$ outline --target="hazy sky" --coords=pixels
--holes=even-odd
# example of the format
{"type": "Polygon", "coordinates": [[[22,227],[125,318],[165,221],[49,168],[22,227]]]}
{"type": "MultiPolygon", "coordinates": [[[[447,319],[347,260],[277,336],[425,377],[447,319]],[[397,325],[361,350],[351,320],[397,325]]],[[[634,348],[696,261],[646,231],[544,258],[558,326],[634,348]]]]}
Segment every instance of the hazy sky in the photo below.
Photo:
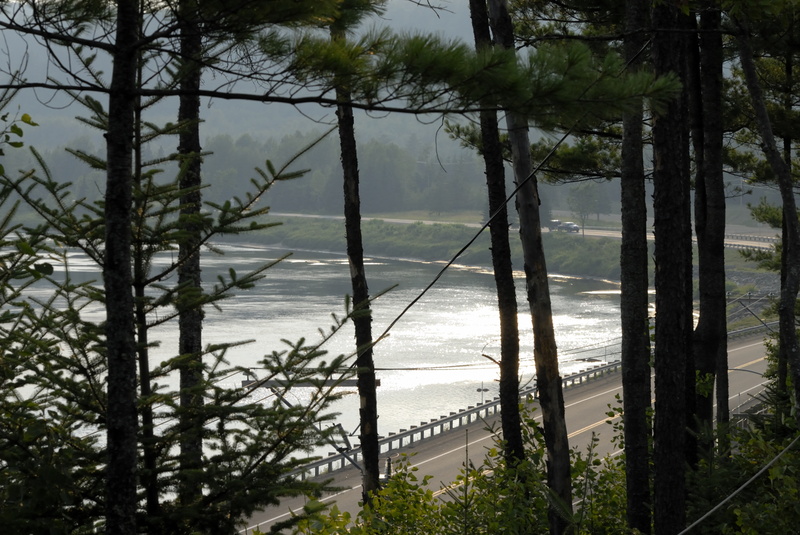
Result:
{"type": "MultiPolygon", "coordinates": [[[[275,136],[279,137],[297,130],[325,129],[325,124],[315,124],[315,120],[325,123],[335,119],[332,110],[321,110],[317,107],[306,106],[299,112],[288,105],[245,103],[216,100],[205,103],[201,112],[205,121],[201,131],[204,138],[219,133],[227,133],[236,138],[246,132],[257,138],[275,136]]],[[[46,91],[38,90],[21,92],[16,101],[21,110],[32,115],[42,126],[26,131],[26,141],[42,148],[64,145],[77,136],[86,135],[98,138],[99,134],[75,122],[75,115],[87,116],[88,112],[64,95],[55,95],[46,91]]],[[[388,26],[399,31],[431,32],[454,38],[472,39],[467,2],[463,0],[436,0],[436,4],[444,8],[436,11],[417,5],[411,0],[389,0],[386,15],[368,24],[379,27],[388,26]]],[[[453,143],[437,131],[441,123],[422,125],[413,117],[396,117],[388,119],[359,120],[357,127],[361,134],[372,138],[380,136],[390,142],[393,132],[400,132],[407,138],[409,129],[418,130],[417,136],[426,138],[425,142],[432,145],[453,143]]],[[[27,78],[32,81],[54,74],[63,79],[57,68],[47,64],[43,49],[31,41],[28,47],[9,44],[9,50],[17,50],[17,55],[27,48],[29,55],[27,78]]],[[[154,121],[174,120],[172,106],[168,104],[154,121]]],[[[106,97],[96,94],[97,99],[105,103],[106,97]]],[[[106,78],[110,75],[110,67],[104,67],[106,78]]],[[[210,81],[207,87],[214,87],[214,82],[210,81]]],[[[7,41],[17,36],[6,36],[7,41]]],[[[97,64],[102,65],[102,57],[97,64]]]]}

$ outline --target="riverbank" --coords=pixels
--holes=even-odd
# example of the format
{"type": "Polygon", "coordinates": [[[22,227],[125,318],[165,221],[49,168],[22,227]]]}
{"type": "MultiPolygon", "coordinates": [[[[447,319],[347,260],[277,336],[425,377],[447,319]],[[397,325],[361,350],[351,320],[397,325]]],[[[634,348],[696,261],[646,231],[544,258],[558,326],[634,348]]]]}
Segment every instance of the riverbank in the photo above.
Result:
{"type": "MultiPolygon", "coordinates": [[[[447,223],[417,222],[403,223],[369,219],[362,222],[362,230],[365,256],[412,259],[430,262],[448,262],[468,244],[473,241],[458,257],[456,263],[485,268],[492,268],[489,231],[481,232],[477,225],[447,223]]],[[[549,272],[570,276],[619,281],[619,241],[612,238],[588,238],[574,234],[544,232],[543,239],[549,272]]],[[[283,215],[270,217],[268,221],[279,224],[257,233],[248,233],[245,239],[252,240],[256,238],[265,245],[320,251],[342,252],[346,250],[344,227],[340,218],[292,217],[283,215]]],[[[518,238],[512,241],[512,263],[516,269],[523,269],[522,252],[518,238]]]]}
{"type": "MultiPolygon", "coordinates": [[[[443,223],[388,219],[365,219],[362,225],[365,256],[412,259],[430,262],[445,262],[450,260],[472,240],[472,244],[460,254],[456,263],[486,268],[492,267],[488,230],[480,233],[478,224],[443,223]]],[[[618,281],[620,272],[619,260],[620,244],[619,239],[554,232],[543,232],[543,240],[549,272],[570,276],[618,281]]],[[[244,235],[241,239],[254,240],[266,245],[281,246],[291,249],[301,249],[343,253],[346,249],[344,226],[341,217],[331,216],[293,217],[286,214],[269,217],[268,222],[278,225],[261,231],[244,235]]],[[[779,279],[776,273],[758,269],[753,263],[745,261],[737,250],[726,250],[726,270],[732,286],[741,286],[743,291],[774,292],[779,291],[779,279]]],[[[518,239],[512,239],[512,262],[516,268],[523,266],[521,246],[518,239]]]]}
{"type": "MultiPolygon", "coordinates": [[[[486,269],[491,269],[490,241],[488,231],[480,232],[479,225],[472,223],[439,223],[432,221],[413,221],[397,218],[367,219],[362,224],[365,257],[417,260],[427,262],[448,262],[461,251],[455,263],[486,269]]],[[[543,232],[543,240],[549,273],[566,276],[618,282],[620,276],[620,239],[596,237],[556,232],[543,232]]],[[[276,225],[255,233],[249,233],[239,238],[289,250],[325,251],[342,254],[346,249],[344,226],[341,216],[297,216],[281,214],[269,216],[268,222],[276,225]]],[[[727,290],[731,301],[730,311],[734,326],[742,327],[757,323],[756,315],[761,316],[771,305],[770,294],[777,295],[781,286],[778,273],[758,269],[754,264],[743,259],[738,250],[730,249],[726,251],[727,290]],[[735,299],[748,294],[763,296],[755,301],[750,300],[746,308],[735,299]]],[[[512,263],[517,270],[523,267],[521,244],[518,239],[512,239],[512,263]]]]}

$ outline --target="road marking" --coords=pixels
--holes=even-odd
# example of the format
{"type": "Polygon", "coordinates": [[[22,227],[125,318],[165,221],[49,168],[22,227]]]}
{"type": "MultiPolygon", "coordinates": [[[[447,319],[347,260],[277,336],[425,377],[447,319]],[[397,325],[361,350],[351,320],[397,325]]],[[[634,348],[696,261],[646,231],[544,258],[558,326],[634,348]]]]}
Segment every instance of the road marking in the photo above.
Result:
{"type": "MultiPolygon", "coordinates": [[[[596,422],[569,434],[567,438],[572,438],[597,427],[605,423],[618,419],[619,415],[613,418],[606,418],[596,422]]],[[[746,368],[758,363],[764,360],[764,356],[742,364],[733,368],[734,370],[738,370],[746,368]]],[[[767,382],[765,381],[754,386],[743,392],[741,392],[729,397],[729,401],[742,394],[758,388],[767,382]]],[[[745,346],[736,349],[744,349],[764,344],[757,343],[745,346]]],[[[612,389],[597,395],[604,395],[619,389],[612,389]]],[[[655,399],[651,400],[651,404],[655,402],[655,399]]],[[[591,398],[586,398],[586,400],[593,399],[591,398]]],[[[581,402],[577,402],[572,404],[573,405],[581,402]]]]}
{"type": "Polygon", "coordinates": [[[765,344],[762,342],[757,342],[759,343],[755,343],[747,345],[739,346],[733,349],[729,349],[729,353],[734,351],[738,351],[751,348],[752,347],[758,346],[762,346],[765,344]]]}
{"type": "MultiPolygon", "coordinates": [[[[579,404],[587,402],[598,397],[601,397],[621,389],[621,387],[616,387],[594,395],[589,397],[583,398],[567,405],[565,405],[565,409],[579,404]]],[[[465,446],[460,446],[425,460],[414,464],[419,466],[464,449],[465,446]]],[[[490,434],[481,438],[468,443],[467,445],[470,446],[477,444],[494,436],[490,434]]],[[[540,421],[542,417],[540,413],[535,419],[540,421]]]]}
{"type": "MultiPolygon", "coordinates": [[[[273,522],[293,514],[297,511],[299,511],[303,508],[302,506],[290,510],[287,512],[269,519],[264,520],[257,524],[255,524],[244,529],[239,532],[240,534],[244,531],[254,530],[265,524],[273,522]]],[[[334,494],[322,498],[318,501],[324,502],[335,498],[357,489],[361,488],[362,484],[358,484],[358,485],[334,494]]]]}
{"type": "Polygon", "coordinates": [[[568,435],[568,438],[572,438],[580,434],[595,428],[603,424],[611,421],[619,417],[616,417],[612,419],[607,418],[587,426],[568,435]]]}
{"type": "Polygon", "coordinates": [[[565,409],[576,405],[596,398],[604,396],[611,393],[622,389],[621,384],[620,386],[610,389],[592,396],[581,399],[566,405],[565,404],[565,409]]]}
{"type": "Polygon", "coordinates": [[[766,357],[761,357],[746,363],[744,363],[740,365],[733,368],[735,370],[739,370],[760,362],[766,359],[764,358],[766,357]]]}
{"type": "MultiPolygon", "coordinates": [[[[621,384],[620,386],[598,393],[589,397],[579,399],[569,404],[565,405],[565,409],[617,391],[621,390],[621,384]]],[[[568,438],[572,438],[620,417],[618,416],[612,419],[605,418],[581,429],[568,434],[568,438]]],[[[415,466],[420,466],[464,449],[464,445],[458,447],[428,459],[415,463],[415,466]]],[[[288,512],[261,522],[259,524],[246,528],[248,530],[254,529],[266,523],[270,523],[285,517],[302,508],[298,508],[288,512]]],[[[352,491],[360,489],[362,485],[358,485],[323,498],[319,501],[328,501],[352,491]]],[[[746,368],[764,360],[764,356],[742,364],[732,368],[738,370],[746,368]]],[[[763,342],[733,348],[728,351],[732,352],[747,349],[757,346],[763,346],[763,342]]],[[[490,434],[472,441],[467,444],[467,446],[472,446],[495,436],[490,434]]],[[[766,383],[762,383],[747,390],[747,392],[766,383]]],[[[613,456],[622,452],[620,450],[611,454],[613,456]]],[[[732,399],[742,393],[740,393],[728,398],[732,399]]],[[[534,419],[541,420],[541,414],[534,419]]],[[[442,493],[443,489],[435,493],[437,494],[442,493]]]]}

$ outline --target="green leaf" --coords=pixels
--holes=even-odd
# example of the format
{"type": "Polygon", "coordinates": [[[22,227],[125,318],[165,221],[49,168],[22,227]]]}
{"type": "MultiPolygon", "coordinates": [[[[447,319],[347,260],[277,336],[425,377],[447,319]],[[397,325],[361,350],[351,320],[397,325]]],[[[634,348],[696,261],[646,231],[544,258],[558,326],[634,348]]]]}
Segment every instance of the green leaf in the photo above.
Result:
{"type": "Polygon", "coordinates": [[[29,243],[25,241],[18,241],[16,244],[17,250],[23,254],[30,255],[36,255],[35,250],[31,247],[29,243]]]}
{"type": "Polygon", "coordinates": [[[320,501],[315,499],[311,499],[304,505],[303,509],[305,513],[310,514],[315,514],[323,511],[327,509],[328,505],[320,501]]]}
{"type": "Polygon", "coordinates": [[[37,123],[32,120],[30,115],[26,113],[25,113],[21,116],[20,120],[24,123],[33,126],[38,126],[38,123],[37,123]]]}
{"type": "Polygon", "coordinates": [[[9,131],[19,137],[22,137],[24,133],[22,129],[17,125],[13,124],[9,127],[9,131]]]}
{"type": "Polygon", "coordinates": [[[52,264],[45,262],[34,264],[36,271],[43,275],[48,276],[52,275],[54,271],[52,264]]]}

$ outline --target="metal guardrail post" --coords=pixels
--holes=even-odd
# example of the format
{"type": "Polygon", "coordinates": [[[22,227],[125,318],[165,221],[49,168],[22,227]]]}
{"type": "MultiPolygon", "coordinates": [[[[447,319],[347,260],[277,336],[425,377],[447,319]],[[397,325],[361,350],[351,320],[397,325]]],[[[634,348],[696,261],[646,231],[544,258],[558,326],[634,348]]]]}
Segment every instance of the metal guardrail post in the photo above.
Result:
{"type": "MultiPolygon", "coordinates": [[[[428,422],[423,422],[418,426],[412,426],[409,430],[401,429],[398,433],[390,432],[389,436],[378,440],[381,451],[385,453],[397,450],[426,438],[426,431],[429,438],[437,434],[434,429],[439,428],[439,434],[461,427],[472,422],[474,417],[476,419],[500,412],[500,406],[499,397],[476,406],[472,406],[428,422]]],[[[566,388],[581,384],[619,370],[621,366],[620,360],[587,370],[562,378],[562,386],[566,388]]],[[[344,464],[342,455],[337,453],[323,460],[316,461],[308,464],[305,469],[298,470],[298,474],[312,473],[316,476],[322,475],[325,471],[330,472],[343,468],[344,464]]],[[[752,334],[764,330],[764,326],[761,325],[729,332],[730,338],[752,334]]],[[[520,390],[520,398],[536,398],[536,386],[531,386],[520,390]]],[[[357,460],[360,454],[360,448],[356,448],[349,453],[357,460]]]]}

